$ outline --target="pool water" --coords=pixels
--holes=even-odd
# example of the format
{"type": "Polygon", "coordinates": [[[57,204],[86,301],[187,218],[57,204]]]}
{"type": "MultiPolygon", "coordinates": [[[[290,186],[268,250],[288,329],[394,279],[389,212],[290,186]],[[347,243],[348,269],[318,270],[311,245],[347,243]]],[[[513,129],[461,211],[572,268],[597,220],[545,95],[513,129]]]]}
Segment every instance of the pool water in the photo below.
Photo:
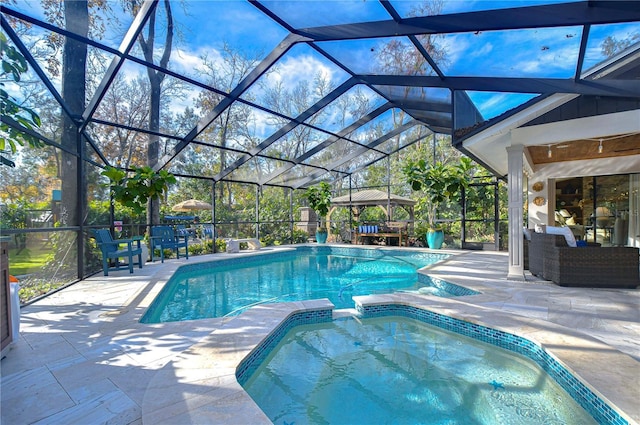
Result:
{"type": "Polygon", "coordinates": [[[352,248],[324,249],[307,248],[251,257],[245,257],[240,261],[217,261],[186,270],[179,269],[168,282],[142,318],[142,323],[155,323],[221,317],[235,315],[255,305],[270,302],[284,302],[324,298],[330,299],[337,308],[354,308],[352,296],[407,290],[417,290],[426,286],[418,280],[417,270],[447,257],[447,255],[397,250],[372,250],[352,248]]]}
{"type": "Polygon", "coordinates": [[[279,424],[306,424],[386,423],[470,424],[593,424],[598,423],[564,391],[552,378],[530,359],[495,346],[405,317],[390,316],[377,318],[335,320],[328,323],[298,326],[290,330],[243,386],[272,422],[279,424]]]}

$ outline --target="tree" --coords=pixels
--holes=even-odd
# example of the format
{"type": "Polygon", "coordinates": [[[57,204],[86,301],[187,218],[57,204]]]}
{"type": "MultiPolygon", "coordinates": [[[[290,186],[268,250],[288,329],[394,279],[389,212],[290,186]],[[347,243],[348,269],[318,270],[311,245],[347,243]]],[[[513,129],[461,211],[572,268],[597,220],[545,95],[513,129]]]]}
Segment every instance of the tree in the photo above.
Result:
{"type": "MultiPolygon", "coordinates": [[[[412,43],[404,43],[397,39],[393,39],[381,47],[377,54],[377,67],[381,73],[396,75],[435,75],[434,71],[420,51],[412,43]]],[[[443,38],[440,34],[425,34],[415,36],[419,43],[433,61],[441,68],[447,63],[447,51],[438,45],[438,39],[443,38]]],[[[443,7],[443,0],[426,0],[413,6],[408,13],[408,17],[423,16],[432,16],[439,15],[443,7]]],[[[428,96],[427,88],[404,87],[404,98],[415,101],[419,100],[426,101],[428,96]]],[[[395,126],[401,125],[406,118],[406,112],[393,110],[395,126]]],[[[400,134],[394,138],[396,144],[394,149],[400,148],[400,134]]]]}
{"type": "Polygon", "coordinates": [[[327,231],[325,224],[325,218],[329,211],[331,203],[331,188],[329,184],[323,181],[316,186],[308,187],[304,194],[304,196],[308,202],[310,207],[317,213],[319,226],[318,227],[318,232],[327,231]]]}
{"type": "MultiPolygon", "coordinates": [[[[49,46],[47,62],[47,68],[54,77],[60,76],[62,81],[61,97],[72,114],[80,116],[84,111],[87,83],[87,45],[80,41],[51,32],[46,41],[49,46]],[[62,48],[62,63],[61,67],[58,53],[62,48]]],[[[110,11],[107,0],[78,1],[74,0],[41,0],[45,15],[50,22],[82,37],[86,37],[90,34],[100,37],[104,31],[104,24],[99,14],[88,12],[96,10],[110,11]]],[[[63,224],[78,225],[86,213],[78,210],[77,205],[84,204],[79,202],[78,195],[85,196],[83,191],[79,190],[78,167],[85,167],[74,153],[62,152],[59,165],[59,173],[61,180],[63,210],[61,216],[63,224]]],[[[63,112],[62,116],[60,140],[62,145],[72,152],[80,154],[82,139],[78,132],[78,127],[74,119],[63,112]]]]}
{"type": "Polygon", "coordinates": [[[3,188],[0,192],[0,202],[13,204],[20,201],[24,202],[34,208],[34,204],[47,202],[51,192],[56,187],[51,187],[52,182],[50,181],[51,171],[47,169],[47,162],[50,158],[50,154],[46,149],[26,149],[21,152],[20,157],[20,165],[13,169],[7,171],[7,177],[3,174],[2,178],[3,182],[3,188]]]}
{"type": "MultiPolygon", "coordinates": [[[[241,82],[255,67],[259,61],[259,53],[252,55],[234,51],[227,43],[223,43],[220,53],[220,60],[214,59],[205,54],[201,57],[203,65],[197,70],[205,76],[207,84],[225,92],[229,92],[241,82]]],[[[227,147],[234,141],[239,144],[241,139],[249,142],[254,141],[249,135],[249,129],[251,114],[251,109],[245,105],[237,102],[233,106],[229,107],[219,115],[217,119],[209,125],[201,135],[203,140],[207,140],[217,146],[227,147]]],[[[200,109],[210,111],[225,97],[215,92],[207,91],[200,93],[196,102],[200,109]]],[[[218,185],[219,197],[221,201],[231,205],[231,186],[223,182],[218,185]]],[[[225,170],[230,163],[226,149],[219,149],[216,153],[219,165],[219,171],[225,170]]],[[[245,142],[246,149],[251,147],[245,142]]],[[[252,100],[250,94],[247,99],[252,100]]]]}
{"type": "Polygon", "coordinates": [[[619,39],[614,36],[608,36],[602,41],[601,46],[601,50],[603,55],[607,58],[611,57],[619,53],[624,50],[628,47],[640,41],[640,32],[629,33],[624,39],[619,39]]]}
{"type": "MultiPolygon", "coordinates": [[[[150,86],[149,109],[149,129],[152,133],[160,131],[160,119],[162,86],[165,76],[163,72],[147,67],[147,74],[150,86]]],[[[138,37],[138,43],[147,62],[155,64],[157,19],[158,9],[156,6],[151,13],[146,28],[146,35],[143,30],[138,37]]],[[[166,21],[164,46],[157,64],[160,68],[166,68],[171,57],[173,42],[174,26],[170,0],[164,0],[163,3],[166,21]]],[[[158,163],[160,138],[157,134],[148,134],[147,165],[152,168],[158,163]]],[[[157,199],[149,198],[147,213],[147,223],[151,224],[159,222],[159,204],[157,199]]],[[[139,0],[132,0],[125,3],[131,14],[135,16],[143,3],[139,0]]]]}
{"type": "MultiPolygon", "coordinates": [[[[320,71],[313,76],[313,80],[300,80],[296,85],[289,89],[281,78],[275,78],[276,82],[268,88],[264,83],[265,93],[262,101],[267,107],[283,114],[287,117],[296,117],[313,105],[312,104],[326,96],[334,87],[329,77],[320,71]]],[[[320,141],[309,126],[300,125],[291,130],[288,134],[286,139],[278,142],[278,150],[284,158],[295,158],[303,154],[320,141]]],[[[331,113],[336,107],[328,106],[305,121],[305,124],[321,126],[325,120],[334,118],[331,113]]],[[[286,117],[274,116],[270,118],[272,124],[283,126],[290,122],[286,117]]],[[[279,76],[279,71],[277,67],[271,72],[275,76],[279,76]]]]}
{"type": "MultiPolygon", "coordinates": [[[[106,120],[125,125],[132,128],[145,128],[149,118],[149,98],[150,90],[149,83],[142,75],[129,83],[122,75],[118,74],[114,79],[109,89],[102,100],[96,111],[96,116],[102,117],[106,120]]],[[[126,169],[134,165],[143,165],[147,162],[146,138],[138,132],[121,127],[109,126],[92,127],[92,136],[110,163],[118,167],[126,169]]]]}
{"type": "MultiPolygon", "coordinates": [[[[0,113],[3,119],[0,125],[0,151],[4,151],[8,143],[12,153],[16,153],[17,145],[24,146],[25,142],[32,147],[41,147],[44,145],[38,138],[25,133],[11,126],[6,123],[5,117],[9,118],[26,128],[32,130],[40,127],[41,123],[39,115],[32,109],[21,104],[4,89],[6,81],[12,80],[15,84],[20,82],[23,74],[28,71],[28,65],[26,60],[23,55],[12,46],[8,46],[8,41],[4,33],[0,33],[0,55],[2,58],[2,68],[0,71],[0,113]]],[[[13,163],[0,155],[1,160],[0,165],[11,165],[13,163]]]]}
{"type": "Polygon", "coordinates": [[[114,167],[107,167],[101,174],[109,178],[110,182],[109,186],[115,201],[126,207],[132,208],[135,213],[139,214],[143,212],[149,200],[159,200],[168,190],[169,185],[176,182],[176,178],[165,170],[155,172],[149,166],[143,167],[135,167],[133,176],[127,176],[126,172],[114,167]]]}
{"type": "MultiPolygon", "coordinates": [[[[81,140],[76,122],[67,114],[63,112],[61,144],[70,152],[62,151],[62,162],[60,172],[62,183],[62,207],[61,220],[64,225],[78,226],[84,213],[77,208],[81,203],[79,198],[81,181],[78,177],[78,168],[82,162],[79,157],[69,152],[79,153],[81,140]]],[[[62,70],[62,97],[70,111],[75,114],[81,115],[84,111],[86,91],[86,71],[87,45],[70,37],[66,37],[64,43],[62,70]]],[[[88,5],[86,1],[64,0],[64,9],[65,29],[84,37],[88,36],[89,26],[89,18],[88,5]]]]}

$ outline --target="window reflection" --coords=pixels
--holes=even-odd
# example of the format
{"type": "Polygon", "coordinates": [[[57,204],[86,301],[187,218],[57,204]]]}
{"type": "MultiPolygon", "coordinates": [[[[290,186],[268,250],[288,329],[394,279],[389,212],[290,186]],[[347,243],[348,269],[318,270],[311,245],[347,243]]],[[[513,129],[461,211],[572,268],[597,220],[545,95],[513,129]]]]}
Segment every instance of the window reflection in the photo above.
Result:
{"type": "Polygon", "coordinates": [[[638,212],[640,201],[640,174],[626,174],[610,176],[590,176],[560,180],[556,181],[556,207],[555,218],[556,224],[570,227],[576,238],[599,243],[603,246],[640,246],[640,220],[638,212]]]}

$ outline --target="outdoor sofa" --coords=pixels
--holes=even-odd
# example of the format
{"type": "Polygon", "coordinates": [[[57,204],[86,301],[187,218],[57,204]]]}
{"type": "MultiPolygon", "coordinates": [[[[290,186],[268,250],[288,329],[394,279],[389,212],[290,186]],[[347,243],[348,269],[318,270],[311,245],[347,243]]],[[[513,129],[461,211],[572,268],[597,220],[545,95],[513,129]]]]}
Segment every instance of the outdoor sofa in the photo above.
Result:
{"type": "Polygon", "coordinates": [[[591,245],[586,246],[570,247],[563,235],[540,233],[532,233],[529,249],[529,269],[531,273],[562,286],[581,287],[616,288],[636,288],[640,283],[640,253],[637,247],[603,247],[591,245]]]}

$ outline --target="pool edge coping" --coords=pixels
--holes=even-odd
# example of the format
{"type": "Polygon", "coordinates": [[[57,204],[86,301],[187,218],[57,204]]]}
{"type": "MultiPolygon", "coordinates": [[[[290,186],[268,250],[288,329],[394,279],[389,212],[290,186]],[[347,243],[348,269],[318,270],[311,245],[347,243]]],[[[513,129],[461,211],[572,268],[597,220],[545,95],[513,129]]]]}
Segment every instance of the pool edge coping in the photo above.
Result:
{"type": "MultiPolygon", "coordinates": [[[[142,423],[196,423],[204,421],[211,423],[268,423],[272,423],[237,381],[236,372],[244,360],[268,337],[295,314],[334,307],[330,301],[325,299],[307,301],[267,304],[252,308],[228,321],[224,325],[183,352],[157,372],[150,382],[142,402],[142,423]]],[[[639,424],[640,414],[634,411],[637,399],[632,395],[635,388],[632,374],[624,374],[625,367],[617,367],[613,374],[607,365],[614,361],[617,366],[627,365],[631,368],[637,368],[637,362],[629,356],[597,340],[562,326],[538,319],[530,319],[520,316],[510,314],[452,299],[445,299],[406,293],[359,296],[358,301],[367,306],[372,305],[395,304],[411,306],[513,334],[529,340],[543,349],[631,424],[639,424]],[[604,380],[601,374],[608,371],[609,375],[604,380]],[[574,349],[577,343],[583,350],[574,349]]]]}

